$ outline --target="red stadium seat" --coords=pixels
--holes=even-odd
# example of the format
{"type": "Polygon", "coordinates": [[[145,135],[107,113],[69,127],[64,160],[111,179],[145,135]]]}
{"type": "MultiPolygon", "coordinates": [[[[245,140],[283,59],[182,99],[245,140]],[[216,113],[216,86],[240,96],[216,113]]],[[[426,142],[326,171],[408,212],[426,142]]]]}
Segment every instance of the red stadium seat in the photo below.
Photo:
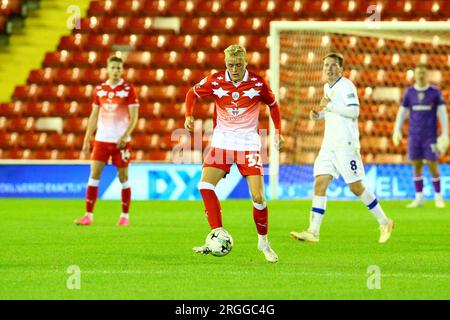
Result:
{"type": "Polygon", "coordinates": [[[208,68],[219,69],[224,67],[225,63],[225,57],[224,53],[220,52],[216,53],[210,53],[206,54],[205,61],[205,66],[208,68]]]}
{"type": "Polygon", "coordinates": [[[179,118],[184,117],[185,108],[185,104],[176,104],[172,103],[170,104],[166,104],[162,105],[161,111],[161,115],[164,117],[169,118],[179,118]]]}
{"type": "Polygon", "coordinates": [[[205,0],[203,1],[198,1],[195,7],[195,12],[197,16],[202,17],[207,16],[218,15],[222,12],[220,11],[221,7],[220,3],[212,0],[205,0]]]}
{"type": "Polygon", "coordinates": [[[35,124],[35,119],[31,117],[27,117],[29,118],[11,118],[7,120],[7,124],[6,125],[9,131],[14,132],[29,132],[34,130],[35,124]]]}
{"type": "Polygon", "coordinates": [[[144,118],[156,118],[160,116],[161,104],[159,103],[141,103],[141,104],[139,108],[139,117],[144,118]]]}
{"type": "Polygon", "coordinates": [[[133,34],[144,34],[149,33],[153,31],[153,22],[152,18],[148,17],[132,17],[134,18],[130,18],[126,27],[127,32],[133,34]]]}
{"type": "Polygon", "coordinates": [[[156,68],[170,68],[175,66],[177,60],[178,54],[174,53],[162,52],[153,52],[151,55],[151,67],[156,68]]]}
{"type": "Polygon", "coordinates": [[[32,98],[29,96],[30,88],[29,86],[16,86],[14,91],[12,95],[12,99],[15,100],[28,101],[32,98]]]}
{"type": "Polygon", "coordinates": [[[43,86],[39,87],[37,94],[39,101],[50,101],[52,102],[57,101],[61,101],[64,99],[64,95],[66,90],[65,86],[61,85],[57,86],[51,85],[45,85],[47,86],[43,86]]]}
{"type": "Polygon", "coordinates": [[[140,9],[140,15],[143,16],[163,16],[166,14],[167,10],[166,5],[165,7],[165,2],[161,2],[157,0],[142,0],[145,1],[143,5],[140,9]]]}
{"type": "Polygon", "coordinates": [[[88,69],[80,69],[81,73],[80,78],[80,83],[85,85],[87,84],[98,85],[107,80],[107,78],[106,73],[102,73],[102,71],[98,69],[86,68],[88,69]]]}
{"type": "Polygon", "coordinates": [[[53,80],[52,69],[48,68],[45,69],[31,70],[29,75],[27,79],[27,84],[38,84],[36,85],[50,84],[53,80]]]}
{"type": "Polygon", "coordinates": [[[113,7],[113,15],[118,16],[136,16],[140,15],[140,10],[142,7],[143,1],[124,0],[122,1],[117,1],[113,7]]]}
{"type": "Polygon", "coordinates": [[[151,135],[147,134],[137,134],[132,136],[131,145],[133,150],[143,150],[145,151],[153,149],[158,149],[159,143],[159,136],[155,134],[151,135]]]}
{"type": "Polygon", "coordinates": [[[260,1],[252,1],[250,6],[247,11],[250,15],[257,17],[262,17],[271,16],[276,12],[276,3],[273,1],[267,0],[264,0],[260,1]]]}
{"type": "Polygon", "coordinates": [[[67,90],[65,95],[65,99],[68,101],[85,102],[89,102],[91,99],[91,93],[92,93],[88,88],[84,86],[74,85],[75,86],[71,86],[67,87],[67,90]]]}
{"type": "Polygon", "coordinates": [[[17,133],[1,132],[0,130],[0,149],[12,149],[17,147],[18,145],[18,135],[17,133]]]}
{"type": "Polygon", "coordinates": [[[23,107],[22,114],[27,117],[44,117],[49,115],[51,110],[51,106],[49,102],[40,103],[34,102],[27,102],[29,103],[25,103],[23,107]]]}
{"type": "Polygon", "coordinates": [[[109,2],[109,6],[107,6],[108,2],[102,1],[97,1],[93,0],[95,1],[91,1],[88,10],[88,16],[100,16],[109,15],[112,13],[111,2],[109,2]]]}
{"type": "Polygon", "coordinates": [[[58,157],[61,159],[71,160],[80,159],[80,151],[76,150],[66,150],[68,151],[64,151],[60,152],[58,157]]]}
{"type": "Polygon", "coordinates": [[[126,27],[128,23],[128,18],[124,17],[113,17],[105,16],[100,18],[99,27],[98,31],[101,33],[111,34],[124,32],[126,27]]]}
{"type": "Polygon", "coordinates": [[[82,34],[75,34],[67,36],[62,36],[57,48],[59,52],[60,51],[62,50],[75,51],[79,51],[83,49],[85,39],[82,34]]]}
{"type": "Polygon", "coordinates": [[[21,116],[23,107],[23,104],[20,102],[16,102],[14,103],[0,103],[0,116],[14,117],[18,117],[21,116]]]}
{"type": "Polygon", "coordinates": [[[136,68],[148,68],[150,65],[151,57],[150,53],[146,52],[142,52],[136,51],[135,52],[131,52],[127,55],[125,60],[124,67],[129,68],[129,67],[136,68]]]}
{"type": "Polygon", "coordinates": [[[146,51],[156,51],[164,49],[161,43],[163,41],[159,40],[165,37],[164,36],[156,35],[142,35],[138,40],[136,44],[136,48],[137,50],[146,51]]]}
{"type": "Polygon", "coordinates": [[[74,117],[78,115],[77,108],[77,104],[68,103],[60,102],[55,102],[51,108],[50,112],[50,116],[67,118],[70,117],[74,117]]]}
{"type": "Polygon", "coordinates": [[[171,1],[167,9],[167,15],[170,16],[174,16],[183,17],[187,15],[191,15],[195,11],[195,5],[194,5],[188,1],[187,1],[181,0],[183,1],[171,1]]]}
{"type": "Polygon", "coordinates": [[[135,36],[127,34],[118,34],[114,35],[110,35],[110,46],[111,48],[119,46],[127,46],[134,47],[134,45],[137,40],[137,36],[135,36]]]}
{"type": "Polygon", "coordinates": [[[224,1],[223,3],[220,11],[222,16],[224,17],[241,16],[245,16],[248,12],[252,14],[254,13],[250,10],[248,10],[248,5],[247,1],[234,0],[230,0],[228,1],[224,1]]]}
{"type": "Polygon", "coordinates": [[[98,32],[99,24],[99,18],[101,17],[90,16],[92,17],[84,17],[80,19],[80,29],[76,30],[80,33],[89,34],[96,33],[98,32]]]}
{"type": "Polygon", "coordinates": [[[277,14],[281,17],[292,18],[296,17],[300,17],[303,13],[303,6],[301,1],[293,0],[277,0],[276,3],[276,8],[277,14]]]}
{"type": "Polygon", "coordinates": [[[181,18],[181,24],[180,29],[183,34],[190,34],[188,35],[197,34],[201,34],[208,33],[209,31],[209,25],[208,25],[211,20],[210,20],[206,18],[181,18]]]}
{"type": "Polygon", "coordinates": [[[94,55],[90,55],[90,53],[88,52],[72,52],[69,59],[68,64],[70,67],[74,67],[83,68],[92,67],[93,63],[95,62],[94,55]]]}
{"type": "Polygon", "coordinates": [[[28,150],[15,149],[12,149],[8,150],[3,150],[2,154],[1,155],[2,159],[23,159],[27,158],[26,155],[28,155],[30,151],[28,150]]]}
{"type": "Polygon", "coordinates": [[[30,149],[45,149],[47,144],[47,134],[45,133],[22,133],[20,137],[19,138],[19,145],[21,148],[30,149]]]}
{"type": "Polygon", "coordinates": [[[84,137],[83,135],[76,135],[72,133],[67,134],[63,134],[55,133],[50,135],[47,139],[48,143],[47,148],[51,149],[62,150],[80,150],[82,146],[84,137]]]}
{"type": "Polygon", "coordinates": [[[182,52],[184,53],[179,53],[177,56],[177,61],[178,67],[183,68],[190,68],[194,69],[203,67],[204,65],[198,58],[198,54],[195,52],[182,52]]]}
{"type": "Polygon", "coordinates": [[[66,65],[67,61],[67,54],[68,53],[64,54],[60,52],[47,52],[44,59],[42,67],[43,65],[44,69],[46,67],[62,67],[66,65]]]}
{"type": "Polygon", "coordinates": [[[88,118],[70,118],[64,120],[64,126],[63,128],[64,132],[71,133],[84,133],[86,129],[87,123],[88,118]]]}
{"type": "Polygon", "coordinates": [[[164,162],[172,160],[171,159],[171,155],[172,155],[171,151],[166,151],[152,150],[145,154],[144,159],[145,160],[160,161],[164,161],[164,162]]]}

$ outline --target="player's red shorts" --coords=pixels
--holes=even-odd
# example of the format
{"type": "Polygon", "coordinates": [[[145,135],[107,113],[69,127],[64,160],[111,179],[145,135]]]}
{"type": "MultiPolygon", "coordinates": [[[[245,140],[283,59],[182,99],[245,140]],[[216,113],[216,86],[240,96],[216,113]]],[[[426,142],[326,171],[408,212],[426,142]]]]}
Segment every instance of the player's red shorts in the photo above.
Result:
{"type": "Polygon", "coordinates": [[[236,163],[238,169],[242,176],[257,175],[264,176],[264,171],[261,156],[259,151],[238,151],[228,150],[217,148],[212,147],[205,158],[203,165],[203,167],[213,167],[218,168],[224,170],[227,175],[230,171],[232,164],[236,163]]]}
{"type": "Polygon", "coordinates": [[[128,167],[131,157],[131,148],[129,143],[122,149],[118,149],[116,143],[103,142],[99,141],[95,141],[92,156],[92,160],[100,161],[103,162],[108,163],[110,156],[112,159],[112,164],[117,167],[128,167]]]}

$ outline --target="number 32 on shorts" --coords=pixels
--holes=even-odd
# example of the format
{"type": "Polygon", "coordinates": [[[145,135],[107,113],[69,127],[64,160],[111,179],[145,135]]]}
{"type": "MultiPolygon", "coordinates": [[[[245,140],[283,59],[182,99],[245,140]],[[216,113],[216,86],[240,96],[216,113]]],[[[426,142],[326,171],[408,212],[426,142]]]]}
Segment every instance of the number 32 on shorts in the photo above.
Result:
{"type": "Polygon", "coordinates": [[[247,154],[246,157],[248,160],[248,166],[251,167],[255,166],[257,167],[261,167],[262,165],[262,161],[261,157],[259,153],[250,153],[252,154],[247,154]]]}

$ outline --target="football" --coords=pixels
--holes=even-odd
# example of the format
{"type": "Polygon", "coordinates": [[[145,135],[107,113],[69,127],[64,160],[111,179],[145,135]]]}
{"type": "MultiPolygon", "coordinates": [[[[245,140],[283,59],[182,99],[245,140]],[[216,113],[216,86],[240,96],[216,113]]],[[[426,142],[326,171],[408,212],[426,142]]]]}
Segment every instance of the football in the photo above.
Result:
{"type": "Polygon", "coordinates": [[[211,254],[215,256],[220,257],[227,255],[231,250],[233,246],[233,240],[231,236],[224,228],[218,228],[213,230],[207,235],[205,243],[211,252],[211,254]]]}

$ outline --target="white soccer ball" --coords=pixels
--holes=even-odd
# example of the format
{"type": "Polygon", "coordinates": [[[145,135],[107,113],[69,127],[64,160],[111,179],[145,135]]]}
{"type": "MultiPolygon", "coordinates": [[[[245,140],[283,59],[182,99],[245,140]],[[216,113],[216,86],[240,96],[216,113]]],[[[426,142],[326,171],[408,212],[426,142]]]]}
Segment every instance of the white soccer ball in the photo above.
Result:
{"type": "Polygon", "coordinates": [[[216,228],[210,232],[207,236],[205,241],[206,245],[214,256],[221,257],[227,255],[231,250],[233,246],[233,240],[231,236],[225,229],[221,228],[216,228]]]}

